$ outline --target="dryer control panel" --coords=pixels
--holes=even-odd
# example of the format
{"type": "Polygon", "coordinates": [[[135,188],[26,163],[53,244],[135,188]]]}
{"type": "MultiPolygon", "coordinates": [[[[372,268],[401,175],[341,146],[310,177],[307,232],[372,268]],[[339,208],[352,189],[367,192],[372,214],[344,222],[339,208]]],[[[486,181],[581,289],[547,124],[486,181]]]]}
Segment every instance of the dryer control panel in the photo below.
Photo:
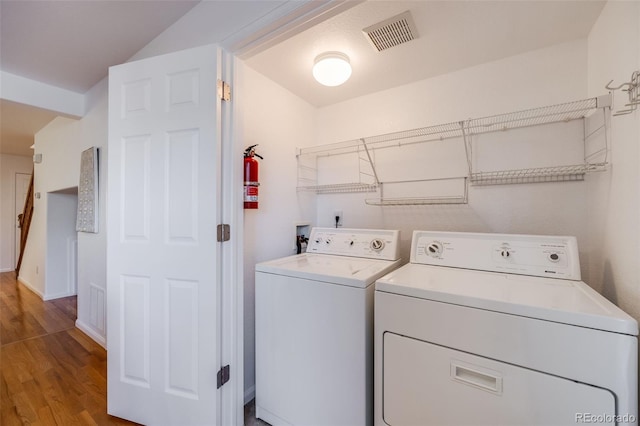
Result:
{"type": "Polygon", "coordinates": [[[581,280],[577,242],[575,237],[567,236],[554,236],[445,232],[415,231],[412,238],[411,263],[463,268],[468,269],[575,280],[581,280]]]}
{"type": "Polygon", "coordinates": [[[347,256],[388,260],[396,260],[400,258],[399,244],[400,240],[400,231],[396,230],[347,229],[343,228],[312,228],[307,247],[307,253],[314,253],[347,256]]]}

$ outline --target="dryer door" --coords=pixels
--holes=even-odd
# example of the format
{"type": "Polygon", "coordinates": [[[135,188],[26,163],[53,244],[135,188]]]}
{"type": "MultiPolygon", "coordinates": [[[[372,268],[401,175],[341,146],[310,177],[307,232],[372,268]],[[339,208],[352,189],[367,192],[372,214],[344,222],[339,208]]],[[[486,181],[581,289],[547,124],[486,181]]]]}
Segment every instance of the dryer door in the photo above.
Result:
{"type": "Polygon", "coordinates": [[[393,426],[408,425],[574,425],[578,423],[615,424],[615,397],[610,391],[536,371],[496,361],[422,341],[386,332],[383,338],[383,417],[386,423],[393,426]]]}

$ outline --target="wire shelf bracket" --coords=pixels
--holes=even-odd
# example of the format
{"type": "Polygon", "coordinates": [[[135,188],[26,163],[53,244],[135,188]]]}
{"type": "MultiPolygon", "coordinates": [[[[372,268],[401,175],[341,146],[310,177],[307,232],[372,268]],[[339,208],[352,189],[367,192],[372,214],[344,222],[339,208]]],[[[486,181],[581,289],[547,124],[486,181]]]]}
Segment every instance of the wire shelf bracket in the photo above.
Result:
{"type": "Polygon", "coordinates": [[[561,104],[515,112],[511,113],[469,120],[463,124],[463,130],[467,159],[469,166],[469,180],[472,185],[491,185],[583,181],[586,173],[606,170],[608,162],[607,117],[605,112],[610,110],[612,103],[612,97],[610,93],[602,96],[561,104]],[[572,121],[583,120],[583,141],[584,160],[581,164],[491,171],[474,171],[471,153],[471,138],[475,135],[491,132],[572,121]],[[599,110],[603,112],[602,125],[588,134],[585,118],[599,110]],[[587,153],[587,141],[593,136],[603,130],[603,146],[594,152],[587,153]],[[602,160],[591,162],[596,159],[602,160]]]}
{"type": "Polygon", "coordinates": [[[331,148],[321,147],[315,147],[299,149],[297,154],[298,162],[298,180],[297,191],[302,192],[314,192],[317,194],[340,193],[375,192],[380,183],[372,156],[364,139],[360,139],[356,141],[349,141],[345,143],[336,144],[332,144],[331,148]],[[318,179],[318,167],[317,163],[318,157],[324,157],[335,155],[349,154],[357,152],[358,170],[359,181],[355,182],[328,184],[319,184],[318,179]],[[312,161],[312,165],[307,164],[312,161]]]}
{"type": "Polygon", "coordinates": [[[430,205],[453,204],[468,204],[468,179],[465,175],[464,177],[439,178],[433,179],[423,179],[412,181],[413,182],[445,181],[462,180],[462,189],[459,194],[455,195],[428,196],[418,197],[385,197],[384,192],[384,185],[387,183],[391,184],[403,182],[381,182],[380,187],[380,197],[375,199],[365,199],[366,205],[381,206],[411,206],[430,205]]]}

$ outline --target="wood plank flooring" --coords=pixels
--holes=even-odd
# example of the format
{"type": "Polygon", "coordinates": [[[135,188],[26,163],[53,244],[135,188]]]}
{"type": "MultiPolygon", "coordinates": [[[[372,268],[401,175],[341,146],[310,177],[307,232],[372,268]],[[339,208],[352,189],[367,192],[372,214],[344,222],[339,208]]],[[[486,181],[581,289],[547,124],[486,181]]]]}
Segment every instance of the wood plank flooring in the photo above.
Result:
{"type": "Polygon", "coordinates": [[[130,422],[106,414],[106,372],[107,364],[106,351],[82,332],[75,328],[76,310],[76,296],[45,302],[15,279],[15,273],[0,273],[0,426],[25,425],[135,425],[130,422]]]}

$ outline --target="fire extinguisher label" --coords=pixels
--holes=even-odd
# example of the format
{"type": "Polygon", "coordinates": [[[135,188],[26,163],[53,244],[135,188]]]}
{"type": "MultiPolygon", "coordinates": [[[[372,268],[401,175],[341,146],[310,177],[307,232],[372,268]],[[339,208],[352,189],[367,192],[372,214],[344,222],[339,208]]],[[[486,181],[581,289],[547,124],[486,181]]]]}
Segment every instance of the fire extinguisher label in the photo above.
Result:
{"type": "Polygon", "coordinates": [[[257,202],[258,200],[258,187],[256,186],[244,186],[244,201],[247,202],[257,202]]]}

